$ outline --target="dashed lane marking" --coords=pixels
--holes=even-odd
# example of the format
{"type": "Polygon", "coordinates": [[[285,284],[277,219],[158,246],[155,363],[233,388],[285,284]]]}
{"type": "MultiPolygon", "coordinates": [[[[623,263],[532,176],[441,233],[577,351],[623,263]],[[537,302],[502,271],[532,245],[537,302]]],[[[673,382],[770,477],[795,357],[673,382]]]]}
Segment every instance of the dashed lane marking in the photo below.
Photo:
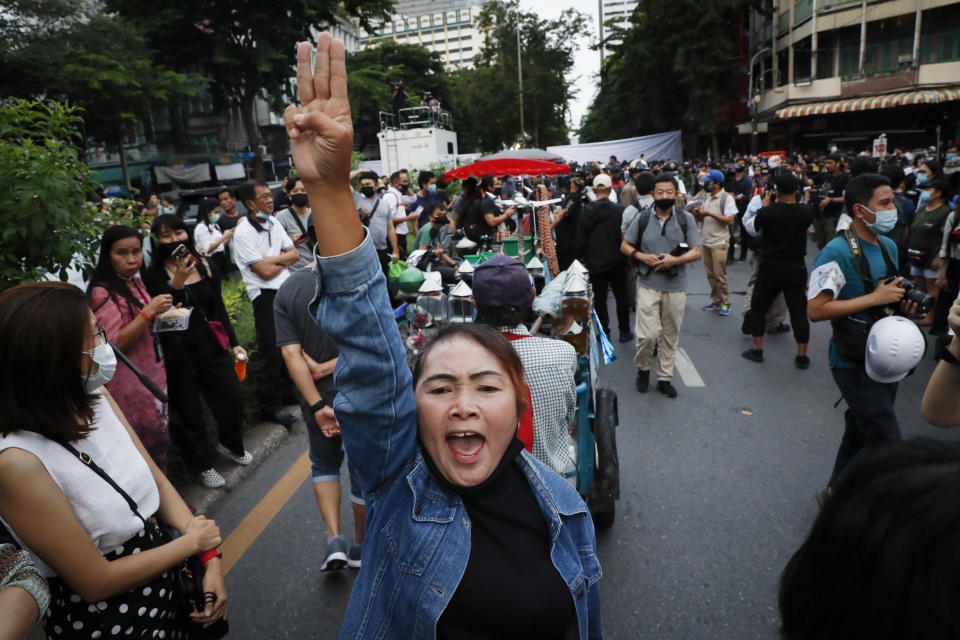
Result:
{"type": "Polygon", "coordinates": [[[676,362],[676,368],[680,375],[686,387],[704,387],[705,383],[687,353],[683,348],[679,348],[677,353],[676,362]]]}

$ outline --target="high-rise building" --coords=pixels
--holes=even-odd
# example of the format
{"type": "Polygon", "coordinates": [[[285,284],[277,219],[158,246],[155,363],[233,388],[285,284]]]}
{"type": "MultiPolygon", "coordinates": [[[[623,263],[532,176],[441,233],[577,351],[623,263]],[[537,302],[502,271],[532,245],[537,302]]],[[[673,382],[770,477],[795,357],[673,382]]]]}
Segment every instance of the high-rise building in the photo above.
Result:
{"type": "Polygon", "coordinates": [[[395,13],[390,20],[375,24],[376,31],[372,34],[361,32],[359,36],[359,47],[364,48],[385,39],[391,39],[399,43],[421,45],[434,52],[439,53],[447,70],[472,66],[473,60],[482,45],[482,35],[475,25],[484,0],[399,0],[395,6],[395,13]]]}
{"type": "MultiPolygon", "coordinates": [[[[609,23],[622,28],[628,28],[630,16],[639,3],[639,0],[599,0],[599,9],[600,13],[599,20],[601,42],[606,38],[609,32],[609,23]]],[[[606,44],[615,45],[620,43],[620,39],[615,39],[606,44]]],[[[601,55],[603,58],[605,46],[601,44],[601,55]]]]}

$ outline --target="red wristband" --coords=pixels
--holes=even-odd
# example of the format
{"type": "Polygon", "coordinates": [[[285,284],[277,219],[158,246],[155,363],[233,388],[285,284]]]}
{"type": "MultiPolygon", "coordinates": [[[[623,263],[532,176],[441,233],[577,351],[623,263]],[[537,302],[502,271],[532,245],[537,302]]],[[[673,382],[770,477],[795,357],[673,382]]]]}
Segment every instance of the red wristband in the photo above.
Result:
{"type": "Polygon", "coordinates": [[[213,549],[209,550],[200,555],[199,559],[204,566],[207,562],[213,558],[222,558],[222,553],[218,547],[213,549]]]}
{"type": "Polygon", "coordinates": [[[142,310],[138,311],[138,315],[148,320],[149,321],[154,321],[156,317],[149,314],[148,314],[142,310]]]}

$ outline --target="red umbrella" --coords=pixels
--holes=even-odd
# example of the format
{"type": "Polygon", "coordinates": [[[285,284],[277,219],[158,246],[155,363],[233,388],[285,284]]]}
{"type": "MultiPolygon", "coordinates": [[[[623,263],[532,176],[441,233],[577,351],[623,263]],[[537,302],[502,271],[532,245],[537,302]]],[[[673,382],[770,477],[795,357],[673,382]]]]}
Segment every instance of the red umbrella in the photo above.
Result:
{"type": "Polygon", "coordinates": [[[547,175],[570,174],[570,166],[553,162],[538,160],[510,159],[494,159],[492,160],[483,160],[446,172],[445,180],[460,179],[465,179],[471,176],[480,176],[491,174],[499,176],[504,175],[547,175]]]}

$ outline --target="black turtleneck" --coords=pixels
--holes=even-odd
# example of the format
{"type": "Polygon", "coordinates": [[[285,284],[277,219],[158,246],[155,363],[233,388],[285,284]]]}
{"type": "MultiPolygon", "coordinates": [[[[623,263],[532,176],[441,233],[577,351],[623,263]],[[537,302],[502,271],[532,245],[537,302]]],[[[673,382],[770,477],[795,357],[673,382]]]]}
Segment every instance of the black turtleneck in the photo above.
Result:
{"type": "Polygon", "coordinates": [[[547,524],[519,463],[522,441],[514,438],[497,467],[486,481],[473,487],[462,487],[448,482],[438,470],[427,452],[423,451],[424,459],[434,478],[445,488],[458,494],[463,501],[471,522],[471,549],[464,575],[437,624],[437,640],[524,639],[568,640],[578,637],[576,613],[569,589],[550,559],[551,541],[547,524]]]}

